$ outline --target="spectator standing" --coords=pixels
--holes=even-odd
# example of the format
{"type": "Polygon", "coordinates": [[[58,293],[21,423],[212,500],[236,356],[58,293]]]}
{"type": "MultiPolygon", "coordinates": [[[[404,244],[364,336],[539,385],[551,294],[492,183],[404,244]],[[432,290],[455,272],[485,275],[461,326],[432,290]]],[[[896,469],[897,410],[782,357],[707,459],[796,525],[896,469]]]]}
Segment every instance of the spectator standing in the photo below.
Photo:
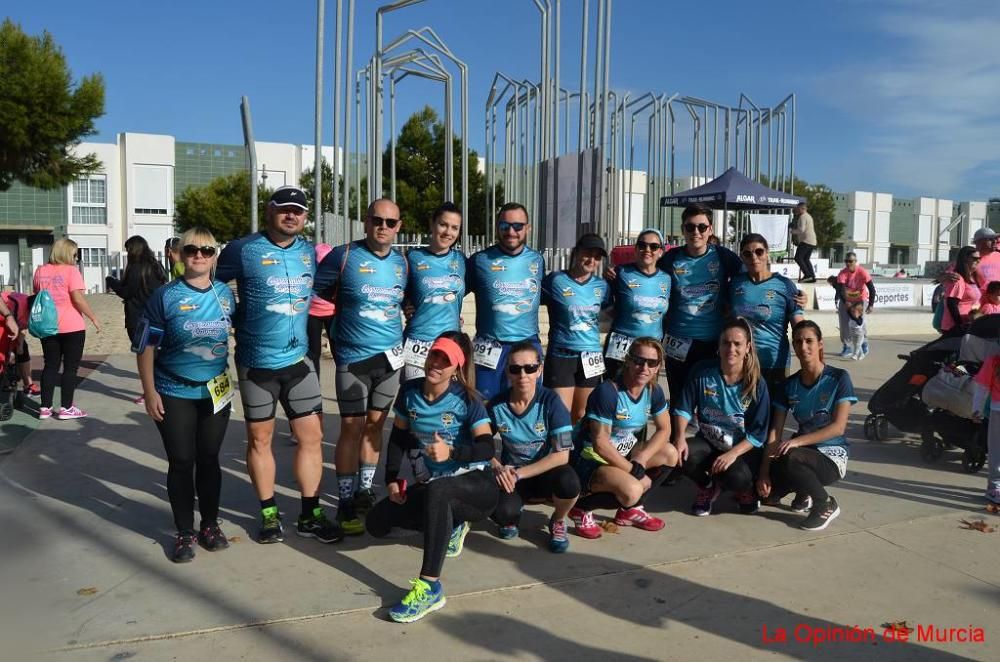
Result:
{"type": "Polygon", "coordinates": [[[807,212],[807,203],[802,201],[795,208],[791,227],[792,241],[797,246],[794,259],[801,271],[799,282],[810,283],[815,283],[816,279],[814,271],[810,261],[811,254],[818,244],[813,217],[807,212]]]}

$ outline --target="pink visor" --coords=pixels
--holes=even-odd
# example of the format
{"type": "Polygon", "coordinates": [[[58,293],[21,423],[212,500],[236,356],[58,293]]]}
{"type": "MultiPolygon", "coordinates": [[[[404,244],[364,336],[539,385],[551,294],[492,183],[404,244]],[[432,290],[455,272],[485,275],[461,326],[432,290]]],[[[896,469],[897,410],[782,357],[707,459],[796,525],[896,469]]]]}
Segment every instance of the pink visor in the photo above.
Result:
{"type": "Polygon", "coordinates": [[[444,354],[448,357],[450,365],[461,367],[465,365],[465,355],[460,346],[454,340],[444,337],[438,337],[430,347],[430,351],[438,351],[444,354]]]}

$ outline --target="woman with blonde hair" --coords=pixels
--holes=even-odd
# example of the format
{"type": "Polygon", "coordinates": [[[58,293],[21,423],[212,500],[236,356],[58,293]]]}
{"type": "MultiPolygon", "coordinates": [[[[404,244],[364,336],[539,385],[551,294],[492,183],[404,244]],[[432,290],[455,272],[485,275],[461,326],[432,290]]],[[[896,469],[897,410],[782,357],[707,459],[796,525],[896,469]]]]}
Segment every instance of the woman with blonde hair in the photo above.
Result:
{"type": "Polygon", "coordinates": [[[90,320],[99,334],[101,327],[84,295],[86,286],[78,266],[79,258],[78,245],[70,239],[62,238],[55,241],[48,263],[37,268],[33,278],[33,288],[36,295],[45,289],[54,302],[58,318],[58,333],[41,339],[44,360],[41,382],[41,406],[39,412],[39,419],[51,418],[57,376],[62,365],[60,388],[61,406],[55,415],[60,420],[83,418],[88,415],[74,404],[77,373],[84,349],[86,335],[84,315],[90,320]]]}
{"type": "Polygon", "coordinates": [[[697,516],[711,515],[713,505],[723,489],[736,493],[740,511],[749,514],[757,511],[759,504],[753,488],[761,458],[761,448],[767,439],[770,404],[768,389],[762,376],[749,322],[742,318],[734,318],[724,323],[718,345],[719,358],[703,361],[693,368],[675,406],[673,414],[674,444],[678,453],[683,473],[695,483],[698,489],[691,513],[697,516]],[[695,417],[698,423],[698,433],[688,441],[685,435],[688,424],[695,417]]]}

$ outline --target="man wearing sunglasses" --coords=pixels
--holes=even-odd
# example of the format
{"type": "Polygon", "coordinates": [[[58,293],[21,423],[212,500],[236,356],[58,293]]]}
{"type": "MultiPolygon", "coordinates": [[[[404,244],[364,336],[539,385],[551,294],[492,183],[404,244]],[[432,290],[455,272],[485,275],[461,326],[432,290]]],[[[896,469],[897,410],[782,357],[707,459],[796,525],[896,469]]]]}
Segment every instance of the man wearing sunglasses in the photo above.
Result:
{"type": "Polygon", "coordinates": [[[235,360],[248,437],[247,466],[261,505],[262,524],[257,540],[263,544],[283,541],[283,529],[275,499],[275,464],[272,447],[276,410],[280,401],[296,440],[295,476],[301,493],[301,510],[296,533],[328,544],[342,539],[341,528],[327,519],[319,505],[319,490],[323,467],[321,422],[322,398],[314,364],[306,355],[308,347],[307,322],[315,269],[314,245],[301,236],[307,215],[306,194],[296,186],[283,186],[274,191],[268,203],[265,230],[229,243],[219,256],[216,278],[224,283],[236,279],[239,298],[237,313],[233,321],[236,332],[235,360]]]}
{"type": "Polygon", "coordinates": [[[403,329],[401,309],[408,277],[408,262],[392,245],[401,226],[399,206],[384,197],[370,204],[365,217],[365,238],[334,248],[318,266],[314,287],[317,295],[336,303],[334,346],[336,392],[341,420],[341,429],[335,452],[339,500],[337,520],[347,535],[361,535],[365,530],[360,517],[374,505],[373,480],[380,453],[384,421],[399,389],[400,371],[403,366],[403,329]]]}
{"type": "Polygon", "coordinates": [[[476,336],[473,342],[476,367],[476,387],[487,401],[500,392],[504,383],[504,373],[510,348],[514,344],[523,341],[533,342],[541,353],[539,338],[539,309],[541,297],[541,282],[545,274],[544,257],[526,245],[530,230],[527,212],[524,206],[514,201],[502,206],[498,215],[496,229],[497,243],[475,254],[468,259],[466,272],[467,284],[466,291],[474,293],[476,304],[476,336]]]}

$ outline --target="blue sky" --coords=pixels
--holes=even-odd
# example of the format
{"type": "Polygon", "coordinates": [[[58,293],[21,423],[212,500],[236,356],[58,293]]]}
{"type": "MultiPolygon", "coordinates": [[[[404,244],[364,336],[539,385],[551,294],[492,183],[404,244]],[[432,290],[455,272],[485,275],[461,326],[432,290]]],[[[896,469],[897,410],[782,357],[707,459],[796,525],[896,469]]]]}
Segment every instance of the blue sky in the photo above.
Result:
{"type": "MultiPolygon", "coordinates": [[[[797,96],[798,124],[797,175],[842,191],[858,189],[890,192],[901,197],[920,195],[984,200],[1000,193],[1000,3],[993,0],[798,0],[683,2],[663,0],[614,0],[611,87],[637,95],[647,92],[688,95],[736,105],[741,91],[760,105],[774,104],[793,91],[797,96]]],[[[277,2],[222,0],[143,2],[116,0],[88,3],[52,0],[9,3],[4,12],[31,34],[47,29],[64,49],[75,76],[101,71],[107,83],[106,114],[98,122],[99,134],[90,140],[110,142],[119,131],[171,134],[182,140],[241,144],[239,96],[250,96],[257,140],[312,144],[316,4],[311,0],[277,2]]],[[[470,69],[470,130],[472,146],[482,152],[484,103],[493,74],[499,70],[517,78],[538,78],[539,15],[531,0],[431,0],[386,16],[385,35],[389,39],[410,28],[433,27],[470,69]]],[[[578,88],[582,0],[562,0],[562,86],[578,88]]],[[[374,50],[375,1],[357,0],[354,68],[374,50]]],[[[407,80],[400,88],[397,107],[403,117],[427,102],[441,111],[440,88],[429,82],[407,80]]],[[[335,0],[327,0],[327,85],[325,142],[329,144],[335,0]]],[[[597,0],[590,0],[593,37],[597,0]]]]}

